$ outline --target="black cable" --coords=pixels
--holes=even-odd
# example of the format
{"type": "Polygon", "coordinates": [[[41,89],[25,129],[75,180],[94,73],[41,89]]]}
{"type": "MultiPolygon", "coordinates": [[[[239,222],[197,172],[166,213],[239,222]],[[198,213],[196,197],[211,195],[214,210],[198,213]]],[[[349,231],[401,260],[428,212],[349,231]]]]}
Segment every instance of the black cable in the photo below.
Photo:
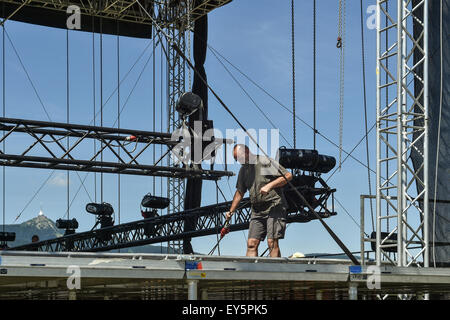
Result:
{"type": "Polygon", "coordinates": [[[16,221],[19,219],[22,214],[27,208],[31,203],[37,195],[50,179],[53,175],[55,171],[54,169],[47,178],[41,185],[38,189],[34,194],[33,196],[27,203],[22,210],[18,215],[15,220],[16,221]]]}
{"type": "MultiPolygon", "coordinates": [[[[152,53],[147,60],[143,68],[135,82],[121,109],[119,113],[119,117],[120,115],[128,104],[129,101],[136,88],[148,65],[153,55],[152,53]]],[[[116,119],[113,124],[113,128],[118,120],[116,119]]]]}
{"type": "MultiPolygon", "coordinates": [[[[100,18],[100,126],[103,127],[103,109],[104,105],[103,104],[103,33],[102,18],[100,18]]],[[[100,175],[100,200],[102,204],[103,202],[103,172],[101,172],[100,175]]],[[[101,162],[103,162],[103,140],[101,143],[101,155],[100,153],[101,162]]]]}
{"type": "Polygon", "coordinates": [[[296,114],[296,93],[295,88],[296,90],[295,68],[295,19],[294,0],[291,0],[291,35],[292,57],[292,83],[293,105],[293,141],[294,149],[296,149],[296,122],[295,118],[296,114]]]}
{"type": "Polygon", "coordinates": [[[317,81],[316,70],[317,61],[316,46],[316,37],[317,39],[316,32],[317,27],[316,18],[316,0],[314,0],[313,5],[313,129],[314,127],[313,134],[313,142],[314,150],[317,150],[316,135],[317,127],[316,123],[317,119],[316,108],[317,95],[316,94],[316,85],[317,81]]]}
{"type": "Polygon", "coordinates": [[[40,104],[50,122],[51,120],[51,119],[40,96],[37,91],[36,87],[29,74],[24,64],[9,35],[5,28],[3,29],[12,47],[14,52],[18,59],[20,64],[26,75],[28,80],[30,83],[40,103],[40,104]]]}
{"type": "MultiPolygon", "coordinates": [[[[92,61],[93,89],[93,117],[94,127],[96,124],[96,82],[95,61],[95,23],[94,16],[92,16],[92,61]]],[[[97,174],[98,173],[94,172],[94,192],[95,204],[97,201],[97,174]]],[[[94,156],[97,152],[96,143],[96,139],[93,139],[94,149],[94,156]]]]}
{"type": "MultiPolygon", "coordinates": [[[[69,124],[70,120],[70,86],[69,53],[69,29],[67,29],[66,32],[66,87],[66,109],[67,124],[69,124]]],[[[70,171],[68,170],[66,171],[67,175],[67,219],[70,219],[70,171]]],[[[70,146],[70,141],[68,136],[67,138],[67,150],[69,150],[70,146]]]]}
{"type": "MultiPolygon", "coordinates": [[[[351,151],[344,159],[342,162],[343,165],[345,162],[357,148],[371,132],[376,126],[376,124],[374,124],[368,131],[360,140],[351,151]]],[[[339,167],[335,168],[331,175],[327,178],[326,182],[328,182],[334,175],[338,170],[339,172],[339,167]]]]}
{"type": "MultiPolygon", "coordinates": [[[[119,24],[117,20],[117,76],[117,113],[118,111],[117,124],[119,130],[120,128],[120,45],[119,28],[119,24]]],[[[122,223],[121,222],[121,176],[119,171],[118,176],[118,224],[122,223]]],[[[121,151],[121,148],[118,148],[118,154],[120,158],[121,151]]],[[[120,162],[119,158],[118,162],[120,162]]],[[[120,134],[117,135],[120,136],[120,134]]],[[[119,251],[120,253],[120,248],[119,251]]]]}
{"type": "MultiPolygon", "coordinates": [[[[5,23],[2,26],[2,92],[2,111],[3,117],[6,117],[6,73],[5,66],[6,68],[5,59],[5,51],[6,53],[5,46],[5,23]]],[[[3,201],[2,205],[3,213],[3,232],[5,232],[6,216],[6,168],[4,165],[2,168],[2,185],[3,183],[2,191],[3,201]]],[[[2,149],[3,153],[6,153],[5,148],[6,150],[5,140],[3,140],[2,149]]],[[[5,16],[4,11],[4,3],[2,3],[3,16],[5,16]]],[[[3,132],[3,137],[5,136],[5,132],[3,132]]]]}
{"type": "MultiPolygon", "coordinates": [[[[152,87],[153,91],[152,104],[153,117],[152,122],[152,129],[155,133],[156,131],[156,79],[156,57],[155,53],[156,49],[156,45],[157,44],[153,43],[153,51],[152,55],[153,59],[152,78],[152,87]]],[[[153,182],[152,180],[153,188],[153,195],[155,195],[156,187],[156,177],[153,177],[153,182]]],[[[153,163],[155,163],[156,157],[156,146],[154,143],[153,148],[153,163]]],[[[155,30],[156,29],[152,28],[152,33],[153,39],[155,36],[155,30]]]]}

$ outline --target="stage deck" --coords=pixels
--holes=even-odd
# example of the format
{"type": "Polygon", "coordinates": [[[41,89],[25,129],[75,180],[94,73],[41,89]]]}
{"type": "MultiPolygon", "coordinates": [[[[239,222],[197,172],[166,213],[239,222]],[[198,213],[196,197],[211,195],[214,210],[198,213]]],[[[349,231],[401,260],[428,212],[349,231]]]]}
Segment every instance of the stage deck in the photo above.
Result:
{"type": "Polygon", "coordinates": [[[428,293],[437,297],[444,297],[450,293],[450,268],[402,268],[386,265],[379,269],[381,290],[369,289],[367,283],[372,281],[373,266],[354,267],[347,260],[296,258],[254,258],[226,256],[147,254],[71,253],[14,252],[0,252],[0,299],[189,299],[374,299],[389,295],[405,294],[420,295],[428,293]],[[76,284],[73,277],[79,269],[80,289],[69,290],[67,283],[76,284]]]}

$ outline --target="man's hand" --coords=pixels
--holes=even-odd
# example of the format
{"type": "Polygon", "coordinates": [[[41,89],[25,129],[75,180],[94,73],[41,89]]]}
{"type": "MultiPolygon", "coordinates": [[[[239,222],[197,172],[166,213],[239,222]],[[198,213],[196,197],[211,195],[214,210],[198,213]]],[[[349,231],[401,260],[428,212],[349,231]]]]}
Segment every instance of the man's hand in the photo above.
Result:
{"type": "Polygon", "coordinates": [[[260,193],[263,195],[267,195],[272,189],[270,185],[268,184],[266,185],[260,189],[260,193]]]}
{"type": "Polygon", "coordinates": [[[226,213],[226,220],[230,220],[233,214],[230,210],[229,212],[226,213]]]}

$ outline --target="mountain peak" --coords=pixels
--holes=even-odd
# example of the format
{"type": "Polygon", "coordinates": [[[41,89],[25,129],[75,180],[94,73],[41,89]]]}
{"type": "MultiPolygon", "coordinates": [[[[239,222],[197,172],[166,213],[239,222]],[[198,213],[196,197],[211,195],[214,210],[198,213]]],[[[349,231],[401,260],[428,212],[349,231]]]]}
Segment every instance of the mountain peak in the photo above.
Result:
{"type": "Polygon", "coordinates": [[[56,227],[56,225],[52,220],[48,218],[44,215],[40,215],[36,217],[21,224],[23,226],[30,227],[34,227],[38,229],[51,229],[59,233],[59,231],[56,227]]]}

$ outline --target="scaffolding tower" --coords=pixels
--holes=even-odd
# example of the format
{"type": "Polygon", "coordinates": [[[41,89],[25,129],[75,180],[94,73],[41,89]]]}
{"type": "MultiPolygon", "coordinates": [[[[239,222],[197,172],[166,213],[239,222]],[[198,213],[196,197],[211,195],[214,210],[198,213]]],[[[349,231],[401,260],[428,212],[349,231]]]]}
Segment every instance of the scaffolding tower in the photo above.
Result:
{"type": "Polygon", "coordinates": [[[377,203],[376,222],[376,261],[378,266],[387,261],[400,267],[417,266],[429,267],[429,240],[428,219],[429,215],[428,154],[428,120],[428,65],[429,61],[428,44],[428,0],[415,1],[411,0],[377,0],[377,190],[376,199],[377,203]],[[413,165],[410,158],[412,151],[420,155],[420,164],[413,165]]]}

